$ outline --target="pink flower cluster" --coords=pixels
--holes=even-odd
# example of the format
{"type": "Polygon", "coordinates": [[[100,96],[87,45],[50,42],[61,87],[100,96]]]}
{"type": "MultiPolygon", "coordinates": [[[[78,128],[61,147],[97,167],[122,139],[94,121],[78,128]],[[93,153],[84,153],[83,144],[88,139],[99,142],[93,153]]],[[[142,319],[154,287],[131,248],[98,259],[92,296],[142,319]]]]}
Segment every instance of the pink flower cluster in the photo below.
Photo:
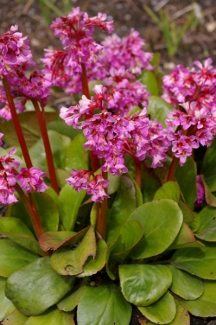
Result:
{"type": "MultiPolygon", "coordinates": [[[[25,109],[25,104],[28,99],[36,99],[44,106],[46,103],[49,96],[49,92],[44,79],[42,72],[36,71],[32,72],[28,78],[25,75],[27,68],[35,66],[29,46],[29,42],[26,37],[22,37],[22,33],[18,33],[18,26],[12,26],[10,30],[5,33],[0,35],[0,75],[8,78],[12,94],[15,100],[15,105],[18,113],[22,113],[25,109]]],[[[3,86],[3,84],[0,80],[0,104],[1,102],[0,116],[8,120],[12,119],[9,106],[3,86]]]]}
{"type": "Polygon", "coordinates": [[[63,87],[65,87],[69,81],[71,76],[82,73],[82,64],[88,64],[89,67],[93,67],[95,63],[102,46],[94,41],[92,37],[95,27],[102,29],[109,33],[111,33],[113,29],[113,21],[106,21],[107,15],[100,13],[95,17],[89,18],[87,13],[80,11],[79,7],[72,10],[66,17],[57,18],[51,25],[51,27],[54,31],[54,35],[58,36],[63,44],[65,50],[46,50],[45,58],[41,60],[45,65],[44,73],[46,74],[47,82],[50,85],[57,85],[63,87]]]}
{"type": "Polygon", "coordinates": [[[164,91],[163,98],[173,104],[177,109],[168,115],[167,124],[173,131],[171,138],[172,142],[172,150],[175,156],[180,159],[180,164],[183,165],[188,157],[192,155],[192,150],[197,148],[201,145],[206,146],[210,145],[216,133],[216,71],[211,64],[213,60],[207,59],[203,66],[199,61],[194,62],[195,68],[189,69],[181,66],[177,66],[170,75],[163,78],[164,86],[164,91]]]}
{"type": "Polygon", "coordinates": [[[149,120],[144,109],[139,113],[130,116],[124,115],[124,116],[113,114],[109,108],[111,106],[106,89],[103,85],[97,85],[92,90],[97,94],[89,100],[83,95],[78,106],[72,106],[68,108],[64,107],[61,108],[60,115],[67,124],[77,128],[81,128],[87,140],[83,147],[91,150],[98,158],[103,160],[104,162],[101,168],[104,172],[110,172],[114,175],[119,175],[128,171],[124,158],[124,154],[128,153],[139,160],[144,160],[147,156],[152,159],[152,167],[162,166],[162,161],[166,160],[165,154],[169,147],[170,143],[167,130],[163,128],[159,122],[149,120]],[[101,111],[95,114],[96,109],[101,111]],[[85,120],[81,119],[85,116],[87,117],[85,120]]]}
{"type": "Polygon", "coordinates": [[[86,190],[88,195],[92,195],[92,201],[97,202],[101,202],[105,198],[109,198],[105,190],[109,185],[109,181],[104,179],[100,174],[95,176],[90,173],[92,172],[85,170],[81,170],[79,171],[73,170],[71,175],[70,176],[67,180],[68,184],[73,186],[75,190],[79,191],[83,189],[84,190],[86,190]]]}
{"type": "MultiPolygon", "coordinates": [[[[20,164],[18,160],[12,157],[16,152],[16,148],[11,149],[6,155],[0,157],[0,203],[5,204],[9,204],[18,201],[15,195],[15,187],[17,182],[21,188],[27,193],[34,191],[40,192],[44,192],[48,187],[44,182],[43,177],[47,174],[39,169],[34,167],[28,169],[26,168],[22,168],[18,171],[20,164]]],[[[0,134],[0,138],[4,135],[0,134]]]]}

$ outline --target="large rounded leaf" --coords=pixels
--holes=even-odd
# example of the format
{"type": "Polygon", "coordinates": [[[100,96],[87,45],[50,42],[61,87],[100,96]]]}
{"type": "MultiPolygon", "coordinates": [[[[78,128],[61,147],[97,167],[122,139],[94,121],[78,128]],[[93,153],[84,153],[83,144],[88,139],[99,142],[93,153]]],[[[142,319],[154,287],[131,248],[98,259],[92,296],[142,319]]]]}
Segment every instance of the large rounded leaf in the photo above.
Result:
{"type": "Polygon", "coordinates": [[[13,273],[8,279],[6,283],[5,293],[7,297],[11,300],[18,310],[25,315],[29,316],[34,315],[38,315],[42,313],[48,308],[58,302],[73,286],[74,278],[62,276],[55,272],[50,265],[50,261],[48,257],[44,257],[38,259],[34,262],[28,265],[20,270],[13,273]]]}
{"type": "Polygon", "coordinates": [[[216,242],[216,209],[208,206],[201,210],[201,211],[199,214],[200,226],[198,230],[195,235],[199,238],[204,240],[212,242],[216,242]]]}
{"type": "MultiPolygon", "coordinates": [[[[54,161],[56,167],[64,169],[65,166],[66,152],[67,149],[70,144],[71,140],[66,136],[64,136],[54,131],[50,130],[49,129],[48,134],[49,138],[53,157],[54,161]]],[[[47,163],[46,156],[42,139],[40,139],[30,148],[29,152],[34,166],[39,168],[43,170],[47,170],[47,163]]]]}
{"type": "Polygon", "coordinates": [[[112,251],[111,257],[118,261],[123,262],[130,252],[141,239],[143,236],[144,232],[142,227],[140,223],[136,221],[132,220],[129,220],[124,223],[123,224],[120,230],[120,233],[118,242],[114,249],[112,251]]]}
{"type": "Polygon", "coordinates": [[[212,245],[208,244],[208,246],[202,247],[180,249],[176,251],[171,260],[171,262],[175,267],[186,271],[192,274],[202,278],[211,280],[216,279],[216,244],[212,245]]]}
{"type": "Polygon", "coordinates": [[[180,194],[180,189],[178,183],[173,181],[168,181],[170,182],[166,182],[162,187],[157,190],[155,194],[153,199],[155,200],[162,199],[170,199],[178,203],[179,202],[180,194]]]}
{"type": "Polygon", "coordinates": [[[172,243],[176,237],[181,227],[183,219],[181,211],[176,202],[166,199],[146,203],[139,207],[130,215],[129,220],[136,220],[140,222],[144,229],[144,236],[141,240],[132,251],[132,258],[146,258],[154,256],[159,254],[165,251],[172,243]]]}
{"type": "Polygon", "coordinates": [[[84,148],[83,146],[86,141],[86,139],[82,133],[78,134],[78,136],[77,134],[71,142],[67,150],[66,154],[65,169],[71,172],[71,169],[81,170],[84,169],[88,169],[88,152],[84,148]]]}
{"type": "Polygon", "coordinates": [[[90,276],[97,273],[99,271],[105,266],[106,260],[106,256],[108,249],[108,247],[105,241],[104,240],[100,240],[97,242],[97,246],[96,255],[94,258],[91,256],[89,257],[83,267],[83,272],[77,275],[79,277],[85,277],[90,276]]]}
{"type": "Polygon", "coordinates": [[[159,324],[166,324],[171,322],[174,320],[176,313],[176,306],[175,301],[172,295],[168,292],[161,298],[161,299],[152,305],[151,305],[147,307],[138,307],[138,308],[143,315],[148,319],[154,323],[159,324]]]}
{"type": "Polygon", "coordinates": [[[6,317],[2,323],[2,325],[24,325],[28,318],[29,317],[27,317],[21,313],[16,309],[6,317]]]}
{"type": "Polygon", "coordinates": [[[181,297],[186,300],[194,300],[198,298],[202,295],[204,291],[204,287],[203,282],[202,280],[187,273],[183,271],[176,269],[174,266],[170,265],[169,268],[171,270],[172,274],[172,285],[170,289],[173,293],[181,297]]]}
{"type": "Polygon", "coordinates": [[[62,248],[54,252],[51,258],[51,262],[53,269],[57,272],[62,275],[77,275],[83,272],[83,267],[89,256],[96,257],[96,240],[94,230],[91,226],[86,233],[82,240],[79,244],[75,249],[70,248],[70,249],[62,248]]]}
{"type": "Polygon", "coordinates": [[[29,318],[24,325],[54,325],[52,324],[61,325],[75,325],[74,320],[74,314],[72,313],[66,313],[59,310],[55,310],[53,311],[47,312],[42,315],[38,316],[34,316],[30,317],[29,318]]]}
{"type": "Polygon", "coordinates": [[[116,324],[129,325],[131,316],[132,309],[130,304],[125,300],[120,291],[118,287],[114,285],[104,285],[97,287],[86,287],[78,305],[77,317],[77,321],[78,325],[97,325],[101,324],[106,325],[116,324]]]}
{"type": "Polygon", "coordinates": [[[108,244],[109,244],[115,240],[118,236],[122,225],[128,218],[132,211],[134,211],[136,207],[136,190],[132,180],[129,177],[125,176],[121,176],[120,183],[120,185],[118,189],[116,197],[112,205],[112,208],[108,210],[107,227],[107,240],[108,244]]]}
{"type": "Polygon", "coordinates": [[[0,278],[0,312],[0,321],[1,321],[13,311],[15,310],[15,306],[13,304],[5,295],[5,286],[6,280],[2,278],[0,278]]]}
{"type": "Polygon", "coordinates": [[[4,235],[13,241],[21,246],[26,248],[36,253],[37,254],[43,255],[43,252],[39,246],[38,242],[37,241],[32,233],[29,229],[20,219],[11,217],[0,217],[0,233],[4,235]]]}
{"type": "Polygon", "coordinates": [[[15,243],[8,239],[1,239],[0,242],[0,276],[5,277],[6,277],[10,276],[13,272],[18,270],[23,267],[32,262],[36,259],[38,258],[38,256],[32,252],[15,243]]]}
{"type": "MultiPolygon", "coordinates": [[[[176,307],[176,313],[175,317],[172,322],[171,322],[167,325],[190,325],[190,317],[188,311],[183,307],[179,301],[175,299],[176,307]]],[[[149,321],[147,321],[146,325],[154,325],[156,324],[149,321]]]]}
{"type": "Polygon", "coordinates": [[[161,98],[157,96],[150,96],[148,99],[148,104],[147,111],[149,115],[150,113],[150,117],[153,121],[155,119],[161,123],[165,128],[166,126],[166,125],[165,121],[169,112],[173,111],[173,107],[167,102],[161,98]]]}
{"type": "Polygon", "coordinates": [[[200,317],[215,317],[216,315],[216,285],[215,281],[205,281],[205,289],[203,295],[199,298],[195,300],[191,301],[187,301],[183,299],[180,299],[180,300],[182,304],[192,315],[200,317]]]}
{"type": "Polygon", "coordinates": [[[160,265],[144,265],[125,265],[119,266],[119,270],[120,282],[123,294],[126,300],[138,306],[148,306],[154,303],[166,293],[172,282],[172,275],[170,271],[166,266],[160,265]]]}
{"type": "Polygon", "coordinates": [[[195,202],[197,197],[196,176],[197,175],[196,170],[196,164],[193,159],[189,157],[186,162],[183,166],[178,165],[177,169],[176,170],[175,176],[177,180],[181,190],[181,194],[182,194],[187,205],[193,210],[194,206],[194,202],[195,202]]]}
{"type": "Polygon", "coordinates": [[[82,201],[86,193],[84,190],[83,190],[79,192],[73,189],[70,185],[66,184],[62,189],[60,192],[58,200],[58,204],[60,219],[64,227],[67,231],[73,230],[74,225],[76,221],[77,214],[80,207],[82,201]]]}

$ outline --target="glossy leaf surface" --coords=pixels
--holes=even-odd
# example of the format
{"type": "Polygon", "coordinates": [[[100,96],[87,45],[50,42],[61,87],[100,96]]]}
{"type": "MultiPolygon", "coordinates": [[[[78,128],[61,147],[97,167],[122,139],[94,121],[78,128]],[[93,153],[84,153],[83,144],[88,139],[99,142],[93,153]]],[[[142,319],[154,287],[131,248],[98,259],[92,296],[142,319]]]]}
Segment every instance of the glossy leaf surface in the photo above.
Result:
{"type": "Polygon", "coordinates": [[[53,269],[57,272],[62,275],[77,275],[83,272],[83,267],[86,261],[89,256],[96,257],[96,240],[94,230],[91,226],[86,233],[82,240],[79,244],[75,249],[70,249],[62,248],[54,252],[51,258],[51,262],[53,269]]]}
{"type": "Polygon", "coordinates": [[[0,242],[0,276],[4,277],[8,277],[9,276],[14,272],[32,262],[38,258],[38,256],[32,252],[17,244],[8,239],[1,239],[0,242]]]}
{"type": "Polygon", "coordinates": [[[138,306],[148,306],[154,303],[162,297],[166,293],[172,282],[172,275],[170,271],[166,266],[160,265],[149,265],[145,264],[141,265],[135,264],[137,265],[120,265],[119,270],[120,282],[123,294],[126,300],[138,306]]]}
{"type": "Polygon", "coordinates": [[[198,299],[190,301],[187,301],[183,299],[179,299],[182,304],[192,315],[200,317],[215,317],[216,315],[216,283],[212,281],[205,281],[204,283],[205,287],[203,295],[201,295],[198,299]]]}
{"type": "Polygon", "coordinates": [[[36,316],[31,316],[24,325],[52,325],[56,324],[61,325],[75,325],[74,318],[74,314],[72,313],[66,313],[59,310],[55,310],[53,311],[47,312],[42,315],[36,316]]]}
{"type": "Polygon", "coordinates": [[[10,299],[19,311],[25,315],[29,316],[34,315],[38,315],[42,313],[51,306],[57,303],[73,286],[74,278],[62,276],[55,272],[52,268],[48,257],[44,257],[38,259],[32,263],[13,273],[8,279],[6,283],[5,295],[10,299]]]}
{"type": "Polygon", "coordinates": [[[204,291],[204,287],[203,282],[202,280],[198,278],[193,276],[190,274],[175,268],[174,266],[170,265],[169,268],[172,273],[172,284],[170,288],[171,291],[175,294],[181,297],[186,300],[194,300],[198,298],[202,295],[204,291]]]}
{"type": "Polygon", "coordinates": [[[216,241],[216,208],[211,207],[207,206],[208,207],[203,208],[199,214],[200,225],[198,230],[195,235],[200,239],[207,241],[214,242],[216,241]]]}
{"type": "Polygon", "coordinates": [[[159,324],[166,324],[171,322],[174,320],[176,313],[176,306],[175,301],[172,295],[168,292],[160,299],[160,300],[153,304],[147,307],[138,307],[138,308],[143,315],[147,318],[154,323],[159,324]]]}
{"type": "Polygon", "coordinates": [[[6,317],[12,312],[15,310],[15,306],[13,304],[5,295],[5,286],[6,280],[2,278],[0,278],[0,312],[0,321],[1,321],[6,317]]]}
{"type": "Polygon", "coordinates": [[[216,252],[216,245],[210,245],[198,248],[190,248],[180,249],[176,251],[171,260],[171,262],[175,267],[186,271],[201,278],[206,279],[212,279],[210,280],[216,279],[216,258],[215,260],[216,252]]]}
{"type": "Polygon", "coordinates": [[[98,287],[88,287],[85,289],[83,294],[78,305],[77,317],[77,321],[78,325],[97,325],[101,324],[105,325],[116,324],[120,324],[129,325],[131,316],[132,309],[130,304],[125,300],[120,291],[118,287],[114,285],[102,285],[98,287]]]}
{"type": "Polygon", "coordinates": [[[162,199],[164,200],[155,201],[144,204],[138,208],[130,215],[129,220],[138,220],[143,227],[144,231],[144,236],[131,253],[132,258],[145,258],[154,256],[159,254],[166,250],[172,243],[176,237],[181,227],[183,218],[181,211],[176,202],[166,199],[162,199]]]}
{"type": "Polygon", "coordinates": [[[72,188],[73,187],[67,184],[61,189],[58,200],[58,207],[59,209],[60,219],[66,231],[72,230],[76,221],[77,214],[81,203],[85,195],[85,191],[81,190],[83,191],[78,192],[72,188]]]}

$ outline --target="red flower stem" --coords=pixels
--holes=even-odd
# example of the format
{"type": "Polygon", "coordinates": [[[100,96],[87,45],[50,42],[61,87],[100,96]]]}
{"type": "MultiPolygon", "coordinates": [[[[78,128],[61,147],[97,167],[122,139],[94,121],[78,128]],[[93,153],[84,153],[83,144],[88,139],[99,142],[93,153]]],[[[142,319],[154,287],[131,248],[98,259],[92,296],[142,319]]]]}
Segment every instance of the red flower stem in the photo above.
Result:
{"type": "Polygon", "coordinates": [[[174,156],[170,165],[168,174],[167,178],[167,182],[169,181],[173,181],[174,179],[176,169],[178,165],[179,159],[174,156]]]}
{"type": "Polygon", "coordinates": [[[28,149],[26,144],[22,129],[18,117],[15,106],[9,83],[7,78],[6,75],[3,79],[3,83],[10,109],[14,125],[16,132],[21,148],[22,152],[27,168],[31,168],[32,166],[32,164],[28,149]]]}
{"type": "Polygon", "coordinates": [[[90,99],[90,96],[88,84],[88,80],[86,70],[85,64],[83,63],[81,63],[82,73],[81,77],[82,85],[82,91],[85,96],[89,99],[90,99]]]}
{"type": "Polygon", "coordinates": [[[15,188],[26,208],[30,217],[31,221],[35,231],[37,237],[38,239],[43,232],[44,234],[44,232],[41,221],[37,212],[33,198],[31,193],[29,193],[29,200],[21,188],[18,183],[15,186],[15,188]]]}
{"type": "Polygon", "coordinates": [[[135,159],[135,180],[139,188],[141,188],[141,161],[140,161],[137,159],[135,159]]]}
{"type": "Polygon", "coordinates": [[[38,100],[32,99],[32,102],[34,106],[38,121],[42,137],[45,150],[46,154],[47,161],[49,174],[51,185],[57,194],[59,193],[59,190],[56,175],[54,163],[52,153],[49,139],[47,131],[46,122],[45,117],[44,110],[41,111],[37,101],[38,100]]]}
{"type": "MultiPolygon", "coordinates": [[[[96,227],[96,231],[101,235],[102,239],[105,239],[106,233],[106,223],[107,205],[107,198],[104,198],[102,202],[99,211],[98,209],[97,218],[96,227]]],[[[107,179],[107,172],[102,172],[102,175],[104,179],[107,179]]]]}

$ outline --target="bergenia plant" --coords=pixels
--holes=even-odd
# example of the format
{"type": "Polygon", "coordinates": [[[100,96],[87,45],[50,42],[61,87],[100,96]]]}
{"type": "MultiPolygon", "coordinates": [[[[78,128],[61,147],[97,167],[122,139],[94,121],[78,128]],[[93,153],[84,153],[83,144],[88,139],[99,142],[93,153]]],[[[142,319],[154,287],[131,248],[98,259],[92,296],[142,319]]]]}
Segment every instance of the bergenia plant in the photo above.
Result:
{"type": "Polygon", "coordinates": [[[0,36],[0,117],[0,199],[2,215],[0,219],[0,319],[3,325],[99,325],[129,325],[134,314],[139,316],[139,324],[151,324],[190,325],[190,314],[201,317],[216,316],[216,196],[216,84],[216,71],[210,58],[203,63],[197,62],[190,68],[179,65],[169,75],[161,77],[158,67],[157,55],[144,51],[145,42],[134,29],[126,36],[121,38],[115,34],[108,36],[99,44],[93,38],[94,29],[98,28],[109,34],[113,33],[113,21],[107,21],[106,13],[91,17],[75,8],[65,17],[61,17],[52,22],[51,27],[62,43],[62,49],[45,50],[43,71],[33,70],[35,66],[27,38],[21,34],[16,25],[0,36]],[[60,112],[47,106],[50,90],[55,85],[71,96],[71,107],[60,107],[60,112]]]}

